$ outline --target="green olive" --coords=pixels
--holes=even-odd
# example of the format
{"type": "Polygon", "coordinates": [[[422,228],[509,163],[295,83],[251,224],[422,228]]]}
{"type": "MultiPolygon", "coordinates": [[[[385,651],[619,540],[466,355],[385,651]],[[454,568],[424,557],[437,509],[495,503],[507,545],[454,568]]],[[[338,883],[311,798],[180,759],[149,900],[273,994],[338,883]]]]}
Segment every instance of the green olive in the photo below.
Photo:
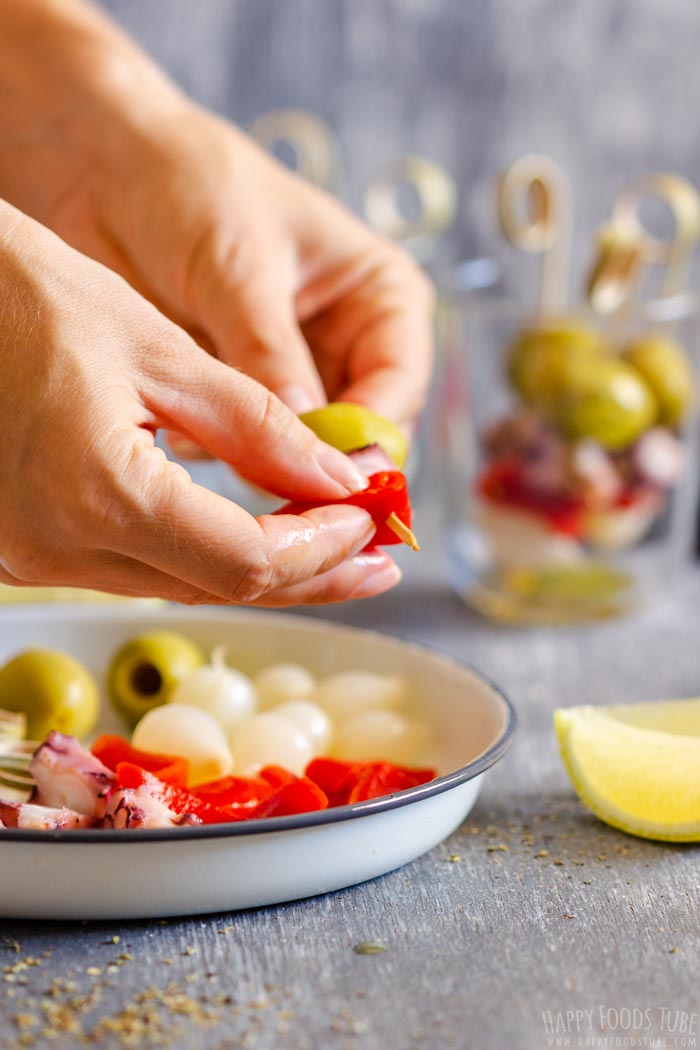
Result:
{"type": "Polygon", "coordinates": [[[108,673],[108,692],[114,706],[129,724],[135,724],[146,712],[166,702],[175,686],[194,670],[208,662],[204,651],[188,638],[175,632],[163,630],[150,632],[133,639],[125,644],[113,657],[108,673]]]}
{"type": "Polygon", "coordinates": [[[640,373],[650,388],[658,403],[659,422],[673,428],[681,423],[693,401],[693,377],[689,361],[680,346],[670,338],[661,336],[649,336],[632,343],[624,353],[625,360],[640,373]]]}
{"type": "Polygon", "coordinates": [[[657,408],[651,391],[638,372],[616,357],[601,356],[572,358],[558,371],[556,387],[551,391],[551,397],[544,409],[545,415],[570,439],[591,438],[610,450],[624,449],[656,422],[657,408]]]}
{"type": "Polygon", "coordinates": [[[379,444],[399,468],[403,467],[407,456],[408,444],[405,434],[397,425],[364,406],[348,402],[334,402],[320,408],[301,414],[300,419],[322,440],[343,452],[348,452],[374,444],[379,444]]]}
{"type": "Polygon", "coordinates": [[[0,708],[27,715],[27,734],[30,739],[43,740],[52,729],[81,738],[93,729],[97,721],[100,703],[98,687],[93,677],[84,666],[67,654],[53,650],[30,649],[15,657],[0,669],[0,708]]]}
{"type": "Polygon", "coordinates": [[[510,378],[514,387],[525,400],[537,407],[551,396],[552,388],[556,386],[561,369],[573,356],[586,358],[603,353],[604,345],[598,333],[581,325],[573,323],[556,327],[529,329],[520,333],[513,342],[508,355],[508,365],[510,378]]]}

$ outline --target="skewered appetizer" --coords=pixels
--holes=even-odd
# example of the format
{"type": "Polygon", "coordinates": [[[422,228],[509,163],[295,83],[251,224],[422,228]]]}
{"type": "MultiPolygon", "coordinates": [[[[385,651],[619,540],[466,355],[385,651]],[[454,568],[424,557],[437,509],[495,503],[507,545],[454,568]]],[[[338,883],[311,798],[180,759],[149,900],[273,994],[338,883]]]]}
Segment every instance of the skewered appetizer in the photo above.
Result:
{"type": "MultiPolygon", "coordinates": [[[[368,488],[339,502],[360,506],[369,512],[378,528],[369,546],[381,546],[404,543],[417,551],[419,547],[411,528],[412,514],[405,475],[401,471],[407,455],[407,440],[400,427],[363,406],[345,402],[335,402],[302,415],[301,420],[323,440],[349,455],[368,478],[368,488]]],[[[304,511],[324,504],[316,502],[303,503],[295,502],[281,507],[276,513],[300,514],[304,511]]]]}
{"type": "Polygon", "coordinates": [[[572,326],[527,331],[517,336],[508,354],[508,376],[518,403],[513,412],[488,430],[482,437],[484,466],[478,480],[477,520],[490,539],[492,559],[503,568],[576,564],[588,550],[621,550],[642,541],[665,510],[670,492],[680,480],[685,464],[679,433],[692,403],[692,376],[685,354],[671,338],[658,336],[641,338],[617,351],[589,328],[572,326]]]}

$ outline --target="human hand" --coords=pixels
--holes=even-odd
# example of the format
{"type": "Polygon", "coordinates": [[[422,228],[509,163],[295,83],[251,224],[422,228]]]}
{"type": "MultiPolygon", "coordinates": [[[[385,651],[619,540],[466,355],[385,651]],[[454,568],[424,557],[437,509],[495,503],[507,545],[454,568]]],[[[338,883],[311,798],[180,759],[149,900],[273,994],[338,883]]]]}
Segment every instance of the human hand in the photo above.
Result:
{"type": "Polygon", "coordinates": [[[239,367],[274,391],[297,413],[323,403],[327,398],[360,402],[401,423],[410,423],[422,404],[429,375],[431,350],[431,292],[425,276],[401,250],[373,233],[332,199],[300,180],[264,154],[240,131],[187,101],[134,46],[94,12],[78,4],[36,0],[5,0],[6,35],[20,22],[25,31],[0,61],[0,87],[4,67],[8,98],[24,100],[11,117],[0,115],[0,193],[51,227],[74,246],[111,267],[224,362],[239,367]],[[41,84],[26,88],[26,62],[41,67],[41,84]],[[16,124],[15,136],[3,130],[3,121],[16,124]]]}
{"type": "Polygon", "coordinates": [[[376,594],[398,581],[398,570],[386,553],[359,553],[375,531],[369,514],[353,506],[329,506],[303,514],[254,518],[231,502],[195,484],[154,445],[154,431],[165,426],[191,439],[262,487],[287,499],[338,499],[367,483],[345,456],[316,439],[291,412],[259,384],[215,360],[115,274],[73,250],[40,225],[0,201],[0,365],[4,379],[0,387],[0,580],[11,584],[87,586],[129,595],[154,595],[190,604],[205,602],[277,605],[332,601],[376,594]]]}
{"type": "Polygon", "coordinates": [[[400,423],[410,423],[422,404],[430,368],[430,294],[423,274],[404,253],[367,229],[333,200],[284,169],[235,128],[188,104],[161,125],[157,137],[132,143],[133,154],[120,153],[120,162],[140,173],[126,193],[127,171],[110,164],[91,197],[98,202],[99,224],[85,237],[85,228],[70,201],[65,211],[59,208],[50,219],[64,236],[119,271],[221,359],[258,379],[298,413],[332,400],[357,401],[400,423]]]}

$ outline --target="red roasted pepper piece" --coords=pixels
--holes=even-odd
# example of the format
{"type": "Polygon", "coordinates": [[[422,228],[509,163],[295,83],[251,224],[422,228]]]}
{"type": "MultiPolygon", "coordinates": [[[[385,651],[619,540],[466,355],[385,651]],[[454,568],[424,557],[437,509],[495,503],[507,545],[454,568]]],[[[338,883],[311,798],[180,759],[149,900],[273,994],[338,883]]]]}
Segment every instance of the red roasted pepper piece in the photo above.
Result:
{"type": "Polygon", "coordinates": [[[189,791],[175,785],[165,783],[156,775],[132,763],[124,762],[118,764],[117,771],[120,787],[137,789],[143,785],[152,796],[160,801],[176,814],[192,813],[199,817],[204,824],[221,823],[249,819],[254,813],[254,809],[247,805],[212,806],[189,791]]]}
{"type": "Polygon", "coordinates": [[[132,747],[128,740],[118,735],[102,734],[92,746],[91,751],[109,769],[116,771],[118,764],[124,762],[133,764],[158,775],[159,779],[182,787],[186,787],[189,771],[189,763],[185,758],[144,752],[132,747]]]}
{"type": "Polygon", "coordinates": [[[348,763],[329,758],[318,758],[308,764],[305,776],[299,777],[279,766],[264,767],[257,778],[226,777],[191,790],[162,780],[159,772],[153,773],[132,762],[117,762],[116,772],[121,787],[135,789],[143,786],[157,799],[178,815],[193,813],[205,824],[220,823],[303,813],[380,797],[428,782],[436,776],[433,769],[414,769],[383,762],[348,763]]]}
{"type": "Polygon", "coordinates": [[[240,805],[210,806],[200,814],[202,820],[204,824],[211,824],[237,822],[246,821],[251,819],[256,816],[255,810],[256,806],[250,806],[246,804],[240,805]]]}
{"type": "Polygon", "coordinates": [[[322,500],[306,503],[296,502],[288,503],[274,512],[276,514],[300,514],[310,509],[335,503],[354,505],[361,507],[369,512],[377,528],[376,532],[371,541],[371,546],[386,546],[408,541],[400,537],[385,522],[394,514],[410,532],[412,517],[412,513],[405,475],[401,471],[395,471],[381,471],[370,476],[368,488],[344,499],[335,501],[322,500]]]}
{"type": "Polygon", "coordinates": [[[269,785],[269,788],[275,790],[283,786],[297,782],[300,778],[294,774],[280,766],[272,765],[263,767],[260,771],[259,776],[263,781],[269,785]]]}
{"type": "Polygon", "coordinates": [[[434,769],[417,769],[402,767],[386,762],[348,763],[326,758],[314,759],[307,767],[306,775],[321,787],[328,796],[330,805],[342,805],[376,798],[428,782],[434,778],[436,774],[434,769]]]}
{"type": "Polygon", "coordinates": [[[185,788],[162,781],[159,776],[134,763],[125,761],[117,764],[116,772],[118,777],[120,787],[135,789],[144,786],[156,798],[177,814],[192,813],[202,817],[202,810],[207,809],[207,803],[200,800],[185,788]]]}
{"type": "Polygon", "coordinates": [[[328,807],[328,799],[322,790],[315,784],[306,778],[298,778],[293,782],[284,784],[271,794],[268,798],[261,802],[252,815],[257,818],[290,815],[321,810],[328,807]]]}
{"type": "Polygon", "coordinates": [[[348,798],[350,788],[348,778],[353,767],[351,763],[325,757],[319,757],[310,762],[305,771],[305,776],[318,785],[328,798],[330,807],[345,804],[348,798]]]}
{"type": "Polygon", "coordinates": [[[433,779],[435,774],[433,770],[410,770],[387,763],[366,763],[362,768],[355,767],[355,783],[350,792],[347,800],[350,804],[380,797],[413,787],[433,779]]]}
{"type": "Polygon", "coordinates": [[[544,493],[533,489],[523,478],[522,469],[517,460],[511,457],[505,457],[491,463],[484,471],[479,480],[478,487],[482,495],[493,502],[526,510],[543,517],[554,531],[577,538],[582,533],[585,523],[585,505],[582,500],[574,497],[544,493]]]}
{"type": "Polygon", "coordinates": [[[191,793],[203,802],[216,807],[223,807],[232,805],[253,807],[259,803],[271,793],[271,786],[267,781],[261,778],[255,778],[228,776],[215,781],[203,784],[191,789],[191,793]]]}

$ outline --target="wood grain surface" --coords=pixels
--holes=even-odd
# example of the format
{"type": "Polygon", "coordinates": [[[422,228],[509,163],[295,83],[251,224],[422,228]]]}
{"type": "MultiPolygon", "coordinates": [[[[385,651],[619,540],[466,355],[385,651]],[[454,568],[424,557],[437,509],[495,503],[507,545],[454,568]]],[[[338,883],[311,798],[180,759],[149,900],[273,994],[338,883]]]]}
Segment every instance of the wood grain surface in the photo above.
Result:
{"type": "Polygon", "coordinates": [[[698,849],[636,841],[600,824],[577,803],[558,757],[551,727],[551,710],[558,704],[636,700],[697,694],[699,681],[697,609],[700,602],[700,572],[694,570],[666,603],[637,618],[590,627],[530,631],[492,627],[472,615],[449,592],[437,572],[416,577],[391,596],[327,611],[330,619],[383,629],[432,644],[478,665],[508,690],[520,715],[520,729],[512,753],[486,777],[483,793],[469,820],[452,838],[415,863],[375,881],[317,899],[243,913],[158,923],[37,924],[13,922],[0,923],[0,1046],[5,1050],[25,1045],[71,1048],[96,1037],[102,1047],[165,1045],[181,1048],[268,1050],[462,1048],[541,1050],[548,1046],[624,1046],[615,1039],[666,1039],[666,1047],[698,1045],[698,849]],[[570,1042],[551,1042],[560,1013],[570,1042]],[[375,941],[386,950],[358,955],[355,945],[375,941]],[[77,996],[88,996],[77,1015],[71,1006],[77,996]]]}

